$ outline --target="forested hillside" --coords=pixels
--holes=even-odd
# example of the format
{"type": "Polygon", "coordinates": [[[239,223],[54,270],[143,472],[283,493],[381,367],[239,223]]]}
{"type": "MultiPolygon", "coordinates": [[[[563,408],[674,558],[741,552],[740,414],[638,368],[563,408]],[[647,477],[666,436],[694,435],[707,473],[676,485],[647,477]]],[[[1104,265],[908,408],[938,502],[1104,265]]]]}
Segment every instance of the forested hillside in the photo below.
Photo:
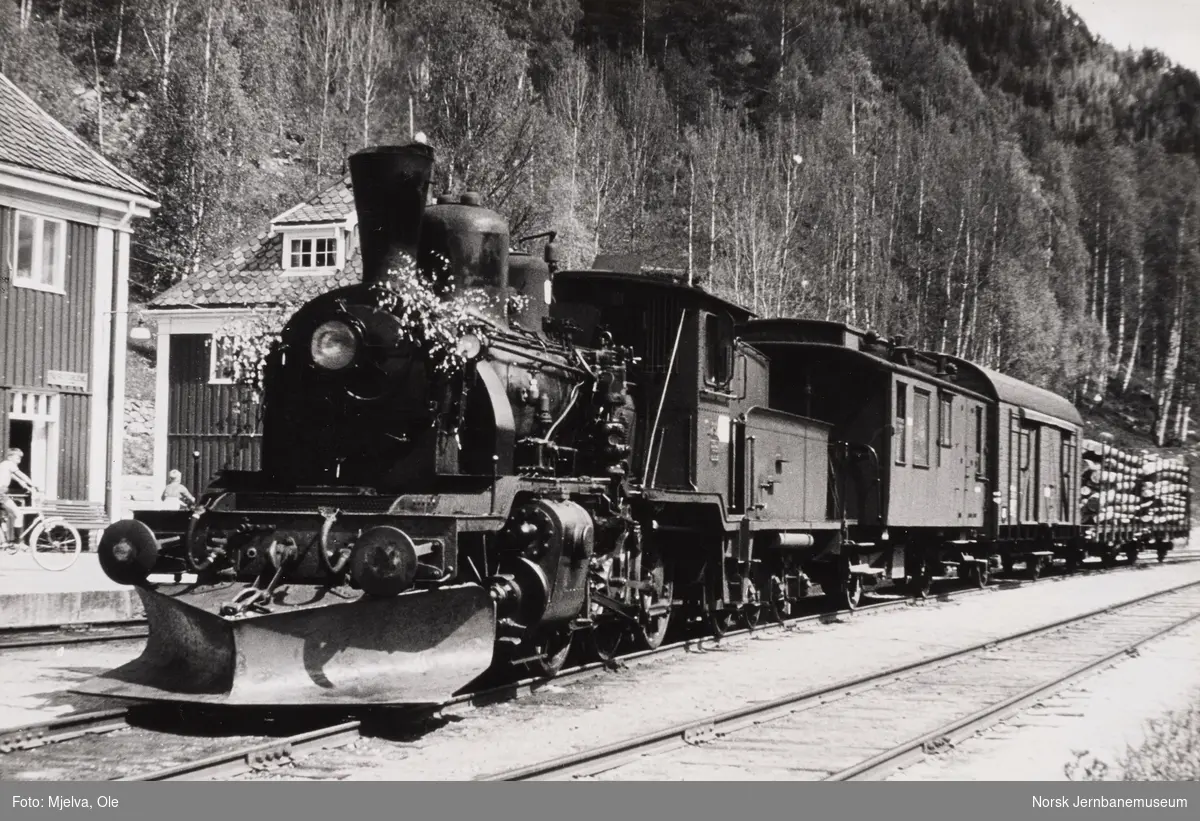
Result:
{"type": "Polygon", "coordinates": [[[570,264],[587,265],[599,253],[641,253],[648,264],[680,268],[695,280],[766,315],[805,315],[842,320],[975,359],[1103,409],[1142,405],[1160,444],[1179,439],[1199,384],[1200,282],[1200,80],[1155,53],[1120,53],[1097,39],[1057,0],[199,0],[0,0],[0,70],[157,193],[163,208],[138,232],[135,259],[138,296],[149,297],[344,172],[346,155],[368,144],[403,141],[422,131],[439,154],[438,188],[477,189],[512,221],[514,236],[554,228],[564,237],[570,264]]]}

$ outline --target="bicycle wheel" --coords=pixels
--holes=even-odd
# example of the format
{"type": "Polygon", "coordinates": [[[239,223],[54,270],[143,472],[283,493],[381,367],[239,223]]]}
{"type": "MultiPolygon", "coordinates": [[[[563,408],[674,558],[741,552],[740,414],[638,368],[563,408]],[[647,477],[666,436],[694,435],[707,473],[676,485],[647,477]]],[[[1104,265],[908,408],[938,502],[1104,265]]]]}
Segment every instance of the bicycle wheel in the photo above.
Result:
{"type": "Polygon", "coordinates": [[[81,550],[82,544],[78,531],[65,520],[56,519],[43,521],[30,533],[29,541],[35,562],[46,571],[64,571],[75,563],[81,550]]]}

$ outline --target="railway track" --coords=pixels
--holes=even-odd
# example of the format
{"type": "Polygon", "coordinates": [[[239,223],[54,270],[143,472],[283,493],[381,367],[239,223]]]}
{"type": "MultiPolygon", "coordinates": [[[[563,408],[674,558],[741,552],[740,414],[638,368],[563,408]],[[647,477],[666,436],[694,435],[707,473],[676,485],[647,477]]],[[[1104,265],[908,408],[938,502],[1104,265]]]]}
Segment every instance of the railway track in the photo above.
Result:
{"type": "Polygon", "coordinates": [[[149,634],[145,619],[127,622],[105,623],[83,623],[51,627],[16,627],[0,628],[0,651],[7,650],[122,641],[144,638],[149,634]]]}
{"type": "Polygon", "coordinates": [[[617,780],[769,779],[774,780],[871,780],[986,728],[1136,651],[1139,646],[1200,620],[1200,582],[1194,582],[932,658],[747,707],[601,747],[482,777],[484,781],[560,780],[582,779],[617,780]]]}
{"type": "MultiPolygon", "coordinates": [[[[130,748],[130,757],[82,754],[54,755],[70,768],[70,761],[87,761],[88,778],[142,781],[226,779],[250,772],[295,765],[307,753],[341,746],[378,731],[378,726],[418,728],[449,708],[464,706],[480,707],[526,697],[550,683],[557,687],[576,684],[606,673],[610,665],[594,662],[571,667],[552,680],[532,679],[503,684],[463,695],[434,708],[379,711],[358,717],[342,713],[337,720],[313,723],[311,715],[298,723],[304,726],[297,732],[288,732],[287,720],[275,723],[270,734],[245,734],[230,747],[231,735],[190,738],[171,732],[172,713],[158,705],[138,705],[83,713],[0,732],[0,754],[34,750],[63,742],[86,742],[100,735],[129,728],[132,738],[118,746],[130,748]],[[176,748],[175,760],[169,766],[113,775],[94,763],[109,760],[136,761],[147,749],[176,748]]],[[[843,611],[814,613],[746,629],[731,630],[720,639],[707,637],[682,640],[654,649],[620,657],[620,666],[634,666],[675,654],[700,651],[712,646],[736,644],[758,633],[793,629],[806,623],[834,621],[847,614],[843,611]]],[[[1029,583],[1021,580],[997,579],[996,584],[982,590],[970,588],[944,592],[935,597],[940,601],[952,601],[1029,583]]],[[[855,611],[855,616],[868,616],[914,605],[913,599],[898,597],[863,605],[855,611]]],[[[1046,575],[1036,582],[1037,586],[1065,582],[1080,575],[1046,575]]],[[[154,756],[156,761],[171,760],[169,755],[154,756]]],[[[0,757],[0,770],[9,770],[4,761],[0,757]]],[[[1135,569],[1127,566],[1116,571],[1135,569]]]]}

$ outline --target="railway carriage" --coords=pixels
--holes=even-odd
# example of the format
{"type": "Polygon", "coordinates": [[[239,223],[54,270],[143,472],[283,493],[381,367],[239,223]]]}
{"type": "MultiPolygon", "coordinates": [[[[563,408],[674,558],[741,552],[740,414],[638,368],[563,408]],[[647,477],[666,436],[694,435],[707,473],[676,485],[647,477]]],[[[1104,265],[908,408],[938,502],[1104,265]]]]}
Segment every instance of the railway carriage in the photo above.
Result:
{"type": "Polygon", "coordinates": [[[829,516],[844,523],[847,535],[843,551],[851,573],[844,590],[851,604],[864,588],[884,582],[910,582],[922,590],[948,566],[964,566],[986,579],[987,559],[976,556],[987,510],[983,488],[986,481],[986,440],[980,433],[991,404],[985,395],[955,380],[954,367],[943,357],[932,357],[841,323],[809,320],[756,320],[739,327],[739,338],[769,356],[772,375],[771,406],[784,410],[805,413],[831,425],[836,443],[831,466],[836,479],[829,503],[829,516]]]}

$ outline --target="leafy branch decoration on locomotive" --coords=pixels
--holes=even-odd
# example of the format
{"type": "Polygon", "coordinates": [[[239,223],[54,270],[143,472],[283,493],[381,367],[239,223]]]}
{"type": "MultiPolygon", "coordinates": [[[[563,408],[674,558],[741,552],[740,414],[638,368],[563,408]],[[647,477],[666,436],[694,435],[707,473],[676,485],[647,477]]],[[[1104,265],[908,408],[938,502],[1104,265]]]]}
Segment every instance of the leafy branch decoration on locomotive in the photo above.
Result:
{"type": "Polygon", "coordinates": [[[968,578],[985,585],[991,571],[1020,561],[1035,577],[1047,562],[1171,550],[1172,539],[1185,537],[1190,494],[1179,487],[1181,468],[1157,465],[1136,505],[1154,514],[1095,523],[1081,517],[1081,416],[1064,398],[953,356],[927,352],[837,322],[763,318],[673,276],[631,270],[558,270],[554,232],[513,240],[506,220],[471,192],[428,199],[434,158],[429,145],[367,148],[349,157],[361,246],[362,281],[314,297],[285,317],[264,313],[242,338],[239,373],[262,390],[262,468],[219,473],[192,511],[147,511],[107,528],[97,551],[109,578],[137,587],[151,631],[141,657],[76,688],[81,692],[124,698],[241,705],[438,703],[492,675],[555,675],[574,647],[606,660],[626,649],[657,648],[670,629],[707,629],[719,635],[735,620],[753,626],[764,612],[780,618],[813,589],[852,609],[867,591],[893,586],[924,596],[935,578],[968,578]],[[521,246],[546,237],[541,260],[521,246]],[[196,575],[191,584],[161,581],[185,570],[196,575]]]}
{"type": "Polygon", "coordinates": [[[286,302],[279,305],[253,307],[248,315],[239,316],[224,323],[213,335],[213,344],[218,346],[217,366],[220,373],[227,375],[235,383],[250,390],[250,402],[257,403],[261,401],[264,386],[266,362],[279,343],[282,330],[287,320],[300,306],[286,302]]]}
{"type": "MultiPolygon", "coordinates": [[[[397,311],[403,338],[426,351],[436,370],[446,374],[456,374],[469,362],[462,344],[463,338],[483,333],[492,323],[486,318],[505,302],[504,310],[511,315],[526,310],[530,298],[520,294],[511,294],[502,299],[480,289],[458,290],[453,287],[453,277],[447,274],[449,262],[444,256],[435,255],[437,268],[422,271],[415,258],[407,254],[399,254],[396,265],[370,287],[371,293],[381,310],[397,311]],[[445,287],[438,287],[433,283],[445,283],[445,287]]],[[[267,360],[280,344],[284,323],[300,308],[297,304],[286,302],[279,305],[254,307],[245,315],[229,320],[214,335],[214,343],[219,343],[218,368],[235,383],[249,389],[251,402],[261,401],[267,360]]]]}

